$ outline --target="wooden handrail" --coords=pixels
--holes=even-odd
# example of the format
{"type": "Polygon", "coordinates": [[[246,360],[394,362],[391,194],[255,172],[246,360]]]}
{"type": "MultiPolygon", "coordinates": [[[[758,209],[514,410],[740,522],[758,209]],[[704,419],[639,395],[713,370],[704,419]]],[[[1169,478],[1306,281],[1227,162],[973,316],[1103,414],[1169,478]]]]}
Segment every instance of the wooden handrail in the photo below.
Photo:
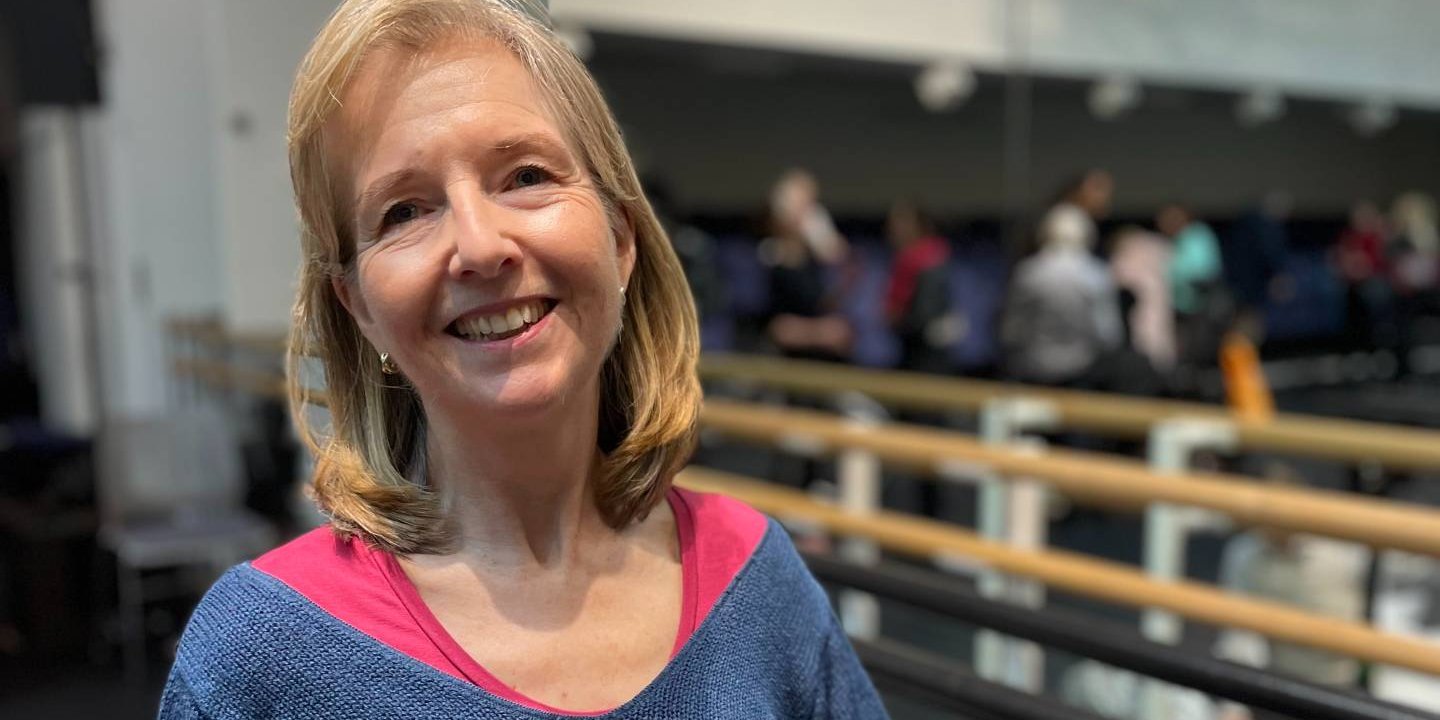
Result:
{"type": "Polygon", "coordinates": [[[690,489],[729,495],[781,520],[802,520],[820,525],[830,532],[871,540],[887,550],[924,559],[952,555],[999,572],[1035,579],[1051,587],[1120,605],[1164,609],[1195,621],[1253,631],[1277,640],[1440,676],[1440,646],[1379,631],[1361,623],[1318,616],[1272,602],[1246,598],[1191,581],[1159,582],[1127,566],[1060,551],[1026,551],[981,539],[972,533],[941,522],[885,511],[857,515],[814,500],[799,491],[707,469],[690,468],[682,472],[678,483],[690,489]]]}
{"type": "MultiPolygon", "coordinates": [[[[733,438],[766,444],[789,443],[832,454],[849,448],[871,452],[886,463],[933,474],[958,466],[971,473],[990,473],[998,477],[1033,477],[1046,481],[1063,494],[1088,504],[1135,507],[1154,502],[1205,508],[1224,514],[1239,523],[1346,539],[1378,548],[1403,550],[1440,557],[1440,511],[1343,493],[1255,484],[1253,479],[1213,473],[1158,475],[1141,463],[1093,453],[1052,449],[1043,454],[983,444],[956,433],[924,427],[893,424],[878,426],[856,424],[825,413],[710,399],[701,410],[701,423],[706,429],[733,438]]],[[[284,382],[272,373],[243,370],[219,361],[181,360],[175,362],[175,372],[216,384],[279,399],[286,397],[284,382]]],[[[312,400],[323,405],[326,395],[317,390],[312,400]]]]}
{"type": "Polygon", "coordinates": [[[896,424],[870,425],[847,421],[821,412],[709,399],[702,408],[701,421],[707,431],[753,442],[807,447],[830,455],[849,448],[871,452],[884,462],[931,474],[944,474],[953,467],[973,473],[989,472],[1002,477],[1033,477],[1044,481],[1078,501],[1106,505],[1158,502],[1204,508],[1225,514],[1241,524],[1271,527],[1351,540],[1379,548],[1399,549],[1440,557],[1440,511],[1345,493],[1258,484],[1255,479],[1214,473],[1157,474],[1141,462],[1101,454],[1050,448],[1043,453],[985,444],[957,433],[927,427],[896,424]]]}
{"type": "MultiPolygon", "coordinates": [[[[217,387],[244,391],[262,397],[279,400],[289,399],[285,379],[274,373],[239,368],[225,362],[212,360],[177,359],[172,362],[172,369],[178,375],[194,378],[217,387]]],[[[322,400],[319,404],[327,404],[322,400]]]]}
{"type": "Polygon", "coordinates": [[[1177,417],[1232,422],[1241,446],[1252,449],[1351,462],[1374,460],[1390,467],[1411,469],[1440,468],[1440,432],[1372,423],[1282,413],[1269,422],[1240,422],[1222,407],[1190,402],[1144,399],[1108,394],[1063,390],[1000,382],[953,378],[910,372],[867,369],[829,363],[727,354],[705,354],[699,371],[704,379],[753,382],[811,396],[824,396],[843,391],[857,391],[891,407],[921,411],[979,411],[988,401],[1000,398],[1028,397],[1046,401],[1055,409],[1059,427],[1127,438],[1143,438],[1156,423],[1177,417]]]}
{"type": "Polygon", "coordinates": [[[168,330],[171,337],[217,348],[232,347],[256,352],[281,356],[287,351],[288,339],[284,333],[226,330],[218,320],[204,318],[202,319],[173,319],[168,324],[168,330]]]}

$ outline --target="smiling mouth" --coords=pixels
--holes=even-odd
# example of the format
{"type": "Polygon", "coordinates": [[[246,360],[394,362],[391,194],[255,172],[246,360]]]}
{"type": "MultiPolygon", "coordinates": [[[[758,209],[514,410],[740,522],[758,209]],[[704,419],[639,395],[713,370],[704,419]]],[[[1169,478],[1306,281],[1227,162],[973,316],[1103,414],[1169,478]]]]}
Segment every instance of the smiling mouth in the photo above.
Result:
{"type": "Polygon", "coordinates": [[[518,336],[540,321],[552,311],[556,305],[556,301],[548,299],[539,299],[509,308],[506,312],[461,318],[451,323],[445,330],[447,334],[467,341],[492,342],[503,340],[518,336]]]}

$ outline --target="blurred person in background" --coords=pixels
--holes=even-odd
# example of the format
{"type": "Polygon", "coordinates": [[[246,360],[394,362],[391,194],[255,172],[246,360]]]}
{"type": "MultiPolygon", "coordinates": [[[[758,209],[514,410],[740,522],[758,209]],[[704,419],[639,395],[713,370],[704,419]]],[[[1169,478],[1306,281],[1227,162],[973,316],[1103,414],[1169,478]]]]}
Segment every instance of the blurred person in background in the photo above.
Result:
{"type": "MultiPolygon", "coordinates": [[[[1218,585],[1228,592],[1274,602],[1338,620],[1363,621],[1365,613],[1367,572],[1371,562],[1371,550],[1355,543],[1267,527],[1255,527],[1234,535],[1222,550],[1218,585]]],[[[1322,685],[1353,688],[1360,682],[1361,664],[1353,658],[1273,640],[1249,631],[1223,630],[1215,643],[1215,657],[1244,665],[1261,668],[1322,685]]],[[[1265,484],[1282,488],[1304,486],[1304,482],[1293,467],[1274,460],[1263,470],[1265,484]]],[[[1250,712],[1232,702],[1222,703],[1221,720],[1240,720],[1251,717],[1250,712]]]]}
{"type": "Polygon", "coordinates": [[[1156,215],[1156,224],[1160,233],[1171,240],[1172,250],[1168,274],[1175,317],[1180,360],[1187,365],[1210,367],[1216,363],[1222,333],[1229,327],[1230,317],[1227,302],[1228,294],[1223,284],[1223,263],[1217,238],[1209,226],[1195,218],[1187,208],[1177,203],[1164,206],[1156,215]]]}
{"type": "Polygon", "coordinates": [[[1266,194],[1258,205],[1242,214],[1236,221],[1229,234],[1225,266],[1225,275],[1234,294],[1238,311],[1252,315],[1259,320],[1269,302],[1293,295],[1293,279],[1284,271],[1289,237],[1287,225],[1291,215],[1293,202],[1289,193],[1277,190],[1266,194]]]}
{"type": "Polygon", "coordinates": [[[843,362],[849,355],[853,340],[853,329],[836,302],[837,284],[849,253],[848,242],[836,229],[829,213],[820,202],[818,181],[807,170],[791,169],[781,176],[772,191],[770,210],[771,235],[759,245],[762,263],[769,269],[770,317],[766,325],[769,338],[784,356],[794,358],[843,362]]]}
{"type": "Polygon", "coordinates": [[[1096,227],[1091,215],[1071,203],[1060,203],[1043,218],[1038,229],[1038,251],[1016,265],[1000,324],[1005,373],[1016,381],[1098,389],[1102,359],[1123,344],[1123,322],[1120,315],[1118,291],[1107,266],[1094,253],[1096,227]]]}
{"type": "Polygon", "coordinates": [[[887,238],[895,252],[885,296],[887,321],[901,344],[901,367],[908,370],[941,374],[951,371],[950,348],[959,338],[956,329],[958,320],[952,312],[948,262],[951,253],[948,240],[939,234],[932,219],[915,201],[901,199],[892,204],[887,219],[887,238]]]}
{"type": "Polygon", "coordinates": [[[1422,192],[1406,192],[1394,201],[1391,211],[1391,236],[1388,247],[1396,305],[1397,324],[1399,335],[1397,350],[1402,368],[1408,372],[1410,350],[1414,345],[1418,321],[1423,317],[1440,314],[1440,231],[1437,227],[1437,210],[1434,198],[1422,192]]]}
{"type": "Polygon", "coordinates": [[[1252,312],[1242,312],[1237,315],[1231,327],[1223,337],[1219,357],[1227,404],[1235,416],[1243,421],[1261,423],[1270,421],[1274,415],[1274,399],[1260,361],[1258,346],[1263,332],[1259,315],[1252,312]]]}
{"type": "Polygon", "coordinates": [[[226,574],[207,593],[185,631],[162,700],[161,718],[518,717],[612,714],[617,717],[782,717],[873,718],[886,713],[825,596],[778,523],[731,499],[671,487],[693,447],[700,401],[697,320],[680,264],[642,192],[613,116],[585,66],[542,23],[507,0],[347,0],[331,16],[302,62],[292,94],[288,139],[303,258],[288,360],[292,412],[316,464],[313,492],[331,523],[226,574]],[[311,358],[323,364],[330,419],[318,427],[305,422],[312,393],[295,370],[311,358]]]}
{"type": "Polygon", "coordinates": [[[1394,202],[1391,213],[1391,225],[1392,235],[1389,246],[1397,288],[1403,294],[1411,295],[1434,290],[1440,277],[1440,232],[1437,228],[1437,212],[1435,200],[1425,193],[1409,192],[1398,197],[1394,202]]]}
{"type": "MultiPolygon", "coordinates": [[[[1054,202],[1047,211],[1046,218],[1063,215],[1073,216],[1065,222],[1087,225],[1091,238],[1099,238],[1098,222],[1108,217],[1112,207],[1115,183],[1111,174],[1104,169],[1090,169],[1081,173],[1063,185],[1054,202]]],[[[1036,241],[1043,244],[1045,239],[1037,234],[1036,241]]]]}
{"type": "Polygon", "coordinates": [[[1339,237],[1331,258],[1332,266],[1346,286],[1346,341],[1351,348],[1394,347],[1400,336],[1393,310],[1393,291],[1390,284],[1389,259],[1387,253],[1388,229],[1384,215],[1376,204],[1368,200],[1360,200],[1351,207],[1348,225],[1339,237]]]}
{"type": "Polygon", "coordinates": [[[1166,374],[1174,367],[1176,360],[1176,341],[1168,271],[1170,260],[1170,246],[1165,238],[1139,227],[1129,226],[1117,232],[1111,246],[1110,261],[1111,272],[1121,292],[1122,315],[1130,347],[1145,357],[1156,372],[1166,374]]]}

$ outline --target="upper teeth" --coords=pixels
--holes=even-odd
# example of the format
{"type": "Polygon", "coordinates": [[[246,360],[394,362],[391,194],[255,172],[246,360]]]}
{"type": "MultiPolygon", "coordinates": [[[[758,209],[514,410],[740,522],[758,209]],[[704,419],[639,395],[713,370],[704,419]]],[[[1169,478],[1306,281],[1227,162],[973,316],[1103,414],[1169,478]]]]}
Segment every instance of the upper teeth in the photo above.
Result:
{"type": "Polygon", "coordinates": [[[512,307],[502,313],[460,319],[456,325],[460,334],[470,338],[507,333],[539,320],[545,313],[544,301],[536,300],[522,305],[512,307]]]}

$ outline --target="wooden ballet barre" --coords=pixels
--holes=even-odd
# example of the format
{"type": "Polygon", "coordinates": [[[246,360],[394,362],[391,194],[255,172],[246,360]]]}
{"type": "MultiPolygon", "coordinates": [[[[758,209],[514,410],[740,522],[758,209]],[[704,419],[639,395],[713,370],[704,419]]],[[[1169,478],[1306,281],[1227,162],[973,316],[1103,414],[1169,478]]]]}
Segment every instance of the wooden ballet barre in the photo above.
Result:
{"type": "Polygon", "coordinates": [[[265,398],[284,400],[289,396],[284,378],[272,372],[242,369],[225,362],[210,360],[178,359],[172,362],[172,369],[178,375],[196,379],[216,387],[246,392],[265,398]]]}
{"type": "Polygon", "coordinates": [[[1239,422],[1225,408],[1198,403],[1136,398],[1110,394],[1062,390],[1019,384],[945,377],[920,373],[857,368],[838,364],[743,355],[708,353],[702,357],[700,371],[703,379],[759,383],[810,396],[826,396],[845,391],[858,391],[885,405],[917,411],[954,411],[979,412],[987,402],[995,399],[1024,397],[1048,402],[1056,413],[1059,427],[1127,438],[1142,438],[1160,421],[1183,418],[1233,423],[1239,445],[1245,448],[1349,462],[1374,460],[1390,467],[1412,469],[1440,468],[1440,432],[1374,423],[1282,414],[1267,422],[1239,422]]]}
{"type": "MultiPolygon", "coordinates": [[[[1210,473],[1158,476],[1141,463],[1092,453],[1055,449],[1039,454],[987,445],[950,431],[907,425],[864,426],[821,412],[755,405],[711,399],[706,401],[699,418],[705,429],[728,437],[765,444],[783,443],[788,439],[828,454],[854,448],[874,453],[884,462],[930,474],[943,474],[956,462],[976,472],[989,472],[1002,479],[1019,476],[1039,478],[1077,501],[1109,507],[1137,507],[1156,502],[1204,508],[1225,514],[1238,523],[1346,539],[1377,548],[1403,550],[1440,557],[1440,511],[1337,492],[1259,485],[1254,479],[1210,473]]],[[[175,372],[218,386],[282,400],[288,398],[284,380],[272,373],[240,369],[218,360],[177,360],[175,372]]],[[[326,405],[324,390],[312,390],[310,400],[317,405],[326,405]]]]}
{"type": "Polygon", "coordinates": [[[689,489],[729,495],[779,519],[814,523],[832,533],[871,540],[886,550],[927,560],[940,556],[958,558],[998,572],[1035,579],[1051,587],[1124,606],[1160,608],[1208,624],[1252,631],[1273,639],[1374,662],[1440,676],[1440,646],[1379,631],[1361,623],[1318,616],[1272,602],[1246,598],[1191,581],[1158,582],[1127,566],[1060,551],[1025,551],[981,539],[969,531],[945,523],[889,511],[856,514],[812,499],[803,492],[713,470],[693,467],[682,471],[677,483],[689,489]]]}
{"type": "Polygon", "coordinates": [[[952,466],[1002,477],[1033,477],[1080,502],[1110,506],[1156,502],[1204,508],[1222,513],[1240,524],[1271,527],[1350,540],[1378,548],[1405,550],[1440,557],[1440,511],[1339,492],[1258,484],[1255,479],[1214,473],[1157,474],[1140,462],[1093,453],[1055,449],[1040,453],[986,444],[952,431],[900,424],[866,425],[821,412],[709,399],[700,412],[703,428],[731,438],[770,445],[794,445],[829,454],[851,449],[871,452],[883,462],[934,475],[948,475],[952,466]]]}
{"type": "Polygon", "coordinates": [[[168,330],[171,337],[180,340],[187,341],[218,349],[240,349],[283,357],[288,347],[288,339],[285,334],[259,331],[240,331],[226,330],[218,320],[205,318],[203,319],[175,319],[168,322],[168,330]]]}

